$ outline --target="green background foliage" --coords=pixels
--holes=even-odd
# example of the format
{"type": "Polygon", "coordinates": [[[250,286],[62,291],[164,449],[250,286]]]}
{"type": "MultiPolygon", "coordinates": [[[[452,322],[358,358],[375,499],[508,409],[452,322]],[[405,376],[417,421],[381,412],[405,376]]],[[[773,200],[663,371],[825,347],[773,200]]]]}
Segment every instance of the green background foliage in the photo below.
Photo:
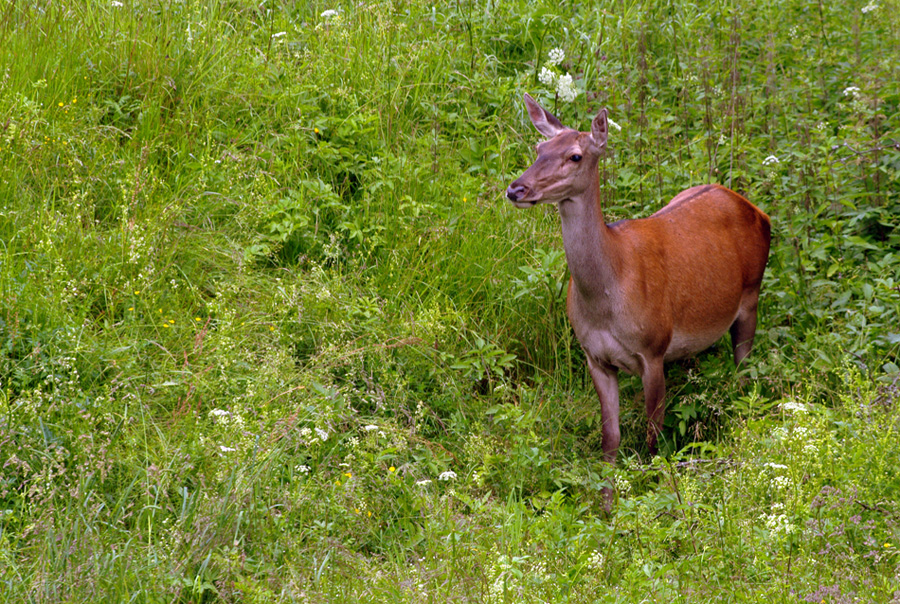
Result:
{"type": "Polygon", "coordinates": [[[0,600],[20,602],[423,602],[651,602],[892,601],[900,580],[900,402],[900,213],[897,194],[900,175],[900,23],[897,2],[591,3],[390,0],[361,3],[223,0],[51,2],[9,1],[0,16],[0,600]],[[520,100],[528,91],[570,126],[585,129],[600,106],[611,112],[610,154],[600,165],[607,221],[647,216],[685,187],[716,181],[741,192],[772,217],[773,237],[755,348],[747,364],[734,368],[727,343],[667,369],[668,407],[661,457],[647,455],[639,379],[622,378],[622,452],[616,469],[602,463],[597,402],[565,315],[566,267],[554,208],[519,211],[503,200],[503,189],[528,165],[537,139],[520,100]],[[554,72],[571,74],[579,95],[569,104],[537,78],[555,47],[566,53],[554,72]],[[604,513],[601,487],[612,480],[620,497],[611,516],[604,513]]]}

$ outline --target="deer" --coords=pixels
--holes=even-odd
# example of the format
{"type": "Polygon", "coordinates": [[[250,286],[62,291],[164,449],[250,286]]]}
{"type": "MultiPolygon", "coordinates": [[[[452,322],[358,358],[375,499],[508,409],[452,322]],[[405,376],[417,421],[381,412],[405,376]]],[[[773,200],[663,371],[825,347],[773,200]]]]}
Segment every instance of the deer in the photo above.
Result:
{"type": "MultiPolygon", "coordinates": [[[[598,161],[606,153],[609,125],[605,107],[593,118],[589,133],[564,127],[561,122],[526,93],[523,98],[532,124],[547,139],[537,145],[537,159],[506,191],[506,197],[516,208],[530,208],[542,203],[557,205],[569,277],[566,306],[569,321],[585,355],[589,373],[600,404],[603,459],[614,466],[620,444],[618,371],[640,376],[648,421],[646,442],[651,453],[655,455],[665,413],[665,385],[664,362],[692,357],[715,343],[729,330],[736,367],[750,354],[756,330],[759,294],[771,242],[770,217],[741,195],[719,184],[700,185],[685,189],[649,217],[605,223],[601,203],[598,161]]],[[[611,505],[612,491],[604,487],[607,511],[611,505]]]]}

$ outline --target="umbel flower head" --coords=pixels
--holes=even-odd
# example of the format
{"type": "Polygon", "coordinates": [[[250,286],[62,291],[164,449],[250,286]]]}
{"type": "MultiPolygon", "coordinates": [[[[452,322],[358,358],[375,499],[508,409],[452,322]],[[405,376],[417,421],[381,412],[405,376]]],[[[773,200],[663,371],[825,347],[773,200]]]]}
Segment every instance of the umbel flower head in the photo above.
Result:
{"type": "Polygon", "coordinates": [[[557,93],[560,99],[566,102],[573,102],[578,93],[574,85],[573,78],[567,73],[559,77],[557,83],[557,93]]]}
{"type": "Polygon", "coordinates": [[[557,77],[555,73],[551,70],[546,67],[543,67],[540,72],[538,76],[539,81],[549,87],[554,87],[557,77]]]}
{"type": "Polygon", "coordinates": [[[548,55],[548,59],[538,73],[538,80],[546,86],[554,90],[557,97],[564,102],[572,102],[577,97],[578,91],[574,84],[572,76],[567,72],[564,74],[559,73],[557,67],[565,58],[565,54],[563,50],[559,48],[553,48],[548,55]]]}
{"type": "Polygon", "coordinates": [[[547,63],[551,65],[559,65],[565,58],[565,54],[563,50],[559,48],[555,48],[550,51],[548,55],[548,59],[547,63]]]}

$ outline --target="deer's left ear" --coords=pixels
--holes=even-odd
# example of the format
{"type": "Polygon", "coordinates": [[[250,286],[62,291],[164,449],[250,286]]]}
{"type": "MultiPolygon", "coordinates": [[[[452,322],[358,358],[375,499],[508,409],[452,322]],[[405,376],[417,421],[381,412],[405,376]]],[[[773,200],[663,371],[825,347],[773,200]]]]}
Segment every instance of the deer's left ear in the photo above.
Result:
{"type": "Polygon", "coordinates": [[[607,144],[608,128],[607,109],[604,108],[599,111],[597,115],[593,120],[591,126],[591,135],[594,141],[600,148],[604,148],[607,144]]]}

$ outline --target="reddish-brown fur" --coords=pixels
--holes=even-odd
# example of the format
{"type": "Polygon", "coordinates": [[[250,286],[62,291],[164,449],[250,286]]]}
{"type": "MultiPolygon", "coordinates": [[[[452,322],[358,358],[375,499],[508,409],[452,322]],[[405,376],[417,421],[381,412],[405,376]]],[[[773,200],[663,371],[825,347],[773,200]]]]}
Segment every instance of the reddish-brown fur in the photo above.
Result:
{"type": "Polygon", "coordinates": [[[607,460],[614,463],[620,439],[617,371],[622,370],[641,375],[649,422],[647,441],[653,451],[663,421],[665,388],[663,362],[696,354],[718,340],[727,330],[731,332],[735,363],[739,363],[749,354],[755,332],[757,303],[770,243],[770,218],[739,194],[719,185],[702,185],[680,192],[664,208],[649,217],[605,225],[600,204],[598,162],[605,148],[608,129],[605,108],[594,119],[589,133],[566,129],[559,121],[525,94],[526,103],[533,125],[549,139],[538,146],[538,156],[533,165],[507,189],[507,197],[518,207],[529,207],[539,203],[558,203],[570,279],[567,301],[568,316],[587,357],[589,370],[601,405],[603,446],[607,460]]]}

